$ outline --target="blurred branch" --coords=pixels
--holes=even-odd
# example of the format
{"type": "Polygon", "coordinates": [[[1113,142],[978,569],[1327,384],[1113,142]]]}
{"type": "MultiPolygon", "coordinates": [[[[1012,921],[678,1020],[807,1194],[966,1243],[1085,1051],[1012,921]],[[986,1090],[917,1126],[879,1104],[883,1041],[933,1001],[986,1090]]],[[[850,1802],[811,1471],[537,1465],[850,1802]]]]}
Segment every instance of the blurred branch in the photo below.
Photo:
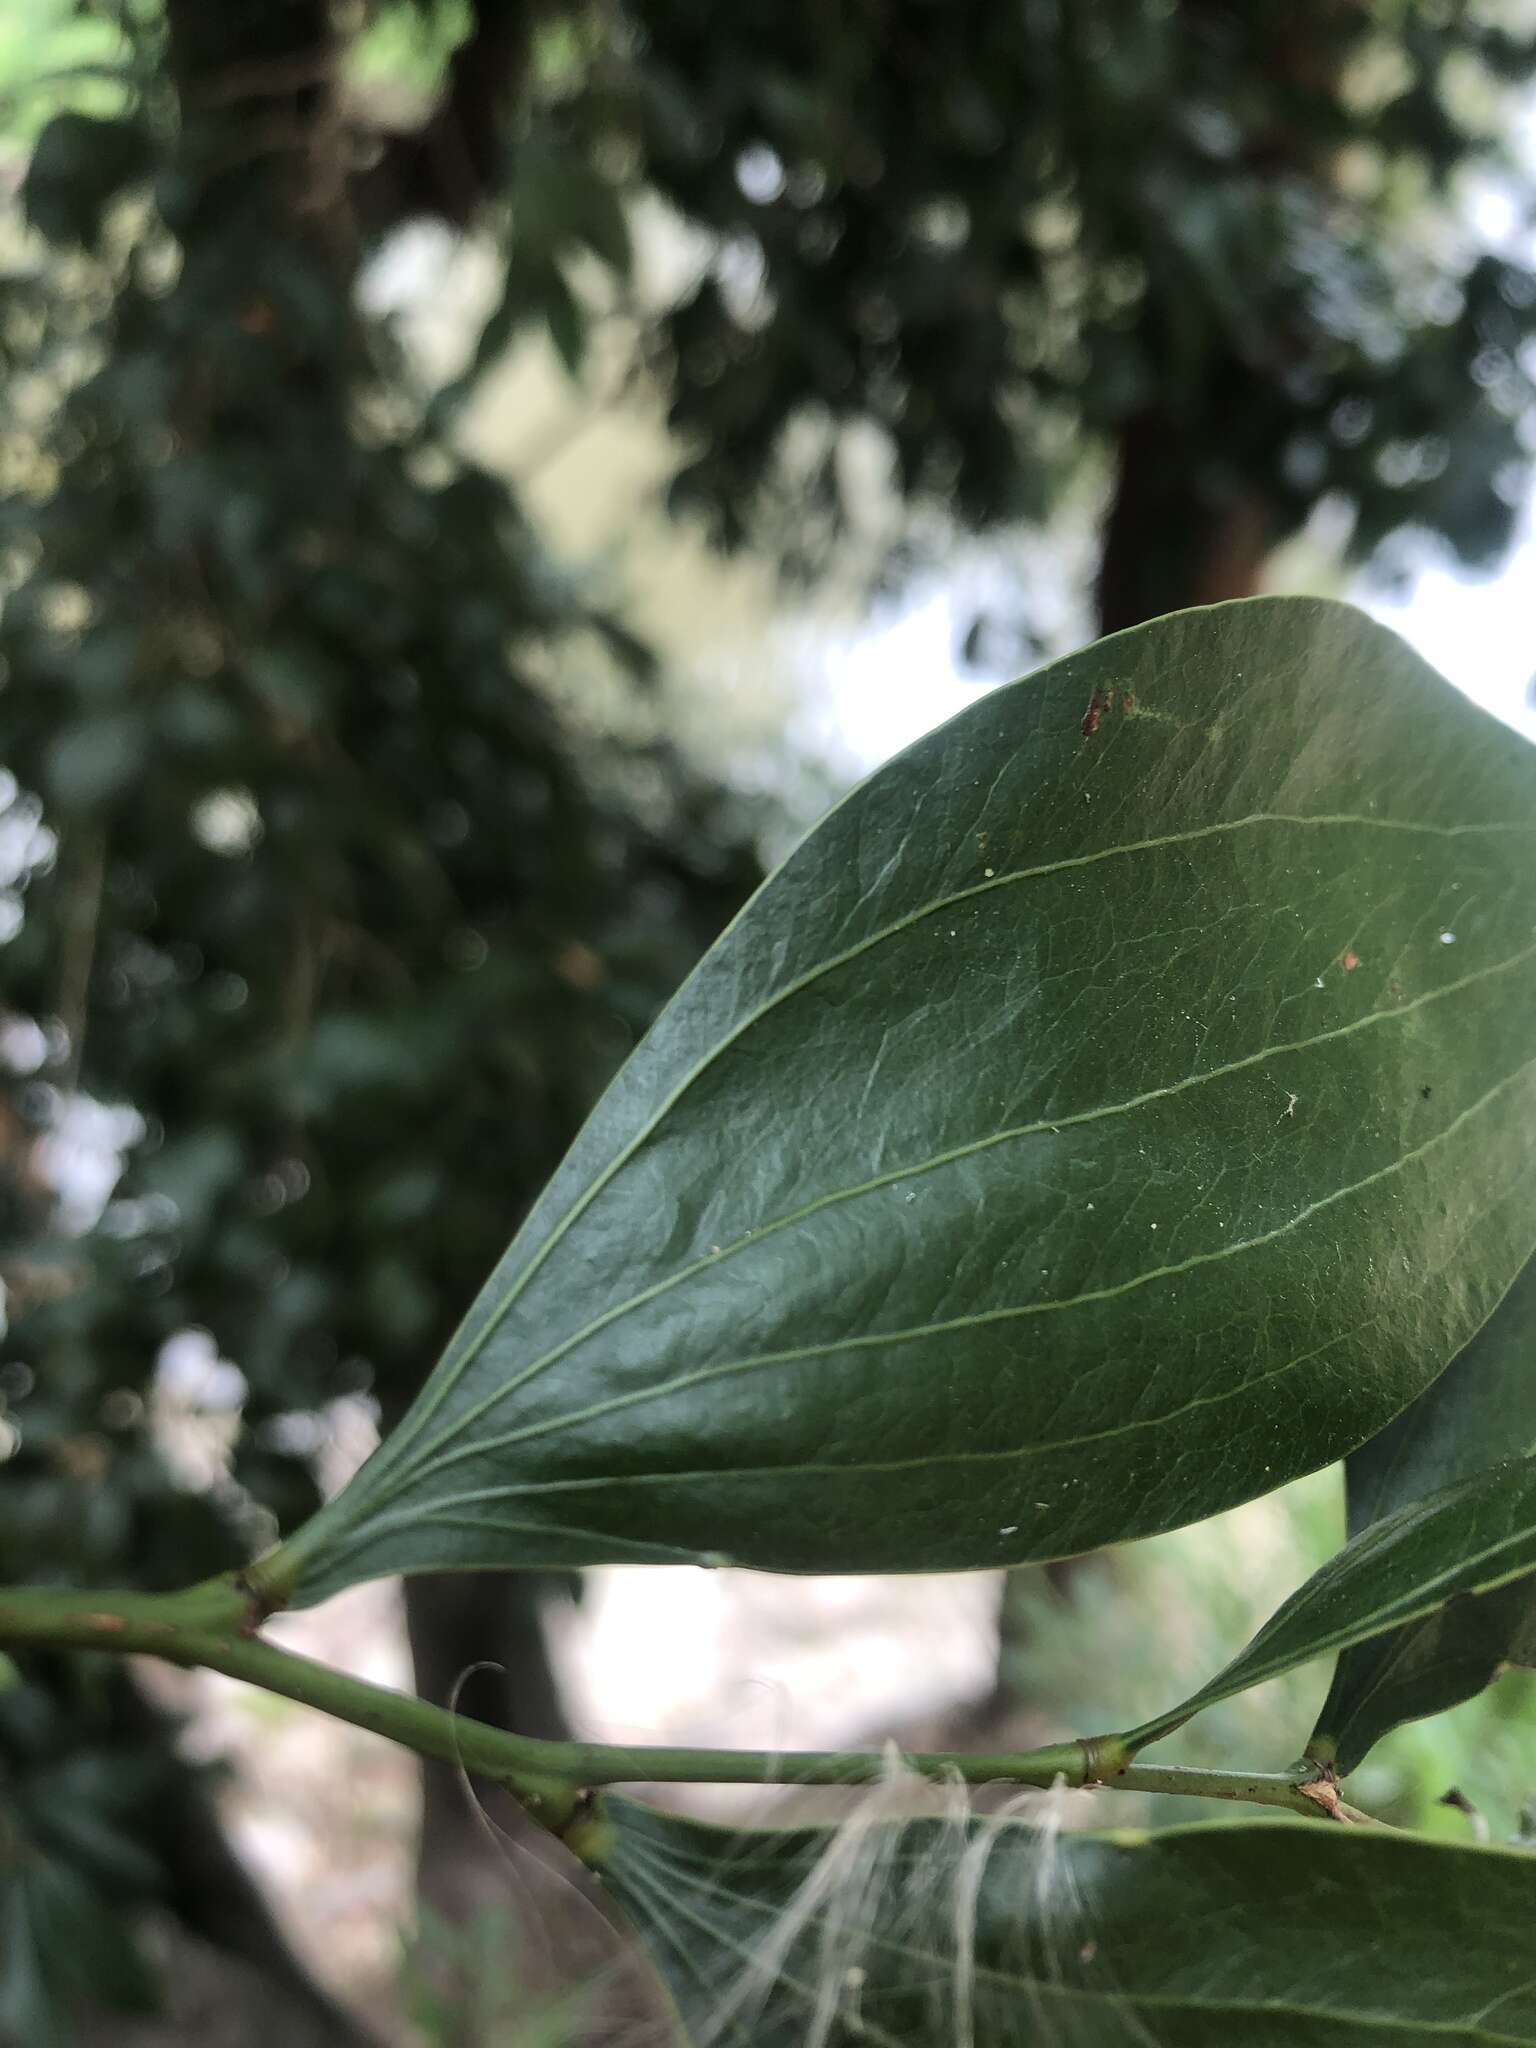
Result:
{"type": "Polygon", "coordinates": [[[459,229],[469,225],[480,208],[508,182],[509,142],[528,79],[533,48],[534,8],[531,0],[473,0],[471,30],[450,61],[445,92],[423,128],[387,138],[377,161],[353,182],[360,218],[373,233],[410,218],[435,217],[459,229]]]}
{"type": "Polygon", "coordinates": [[[80,877],[70,896],[66,914],[57,1010],[67,1039],[67,1064],[60,1084],[67,1094],[78,1085],[88,1009],[89,986],[94,965],[105,871],[104,834],[99,826],[82,828],[80,835],[80,877]]]}
{"type": "Polygon", "coordinates": [[[224,107],[247,99],[286,96],[312,87],[326,87],[335,79],[336,51],[332,44],[323,44],[311,52],[277,58],[233,62],[188,92],[188,100],[200,107],[213,108],[224,107]]]}

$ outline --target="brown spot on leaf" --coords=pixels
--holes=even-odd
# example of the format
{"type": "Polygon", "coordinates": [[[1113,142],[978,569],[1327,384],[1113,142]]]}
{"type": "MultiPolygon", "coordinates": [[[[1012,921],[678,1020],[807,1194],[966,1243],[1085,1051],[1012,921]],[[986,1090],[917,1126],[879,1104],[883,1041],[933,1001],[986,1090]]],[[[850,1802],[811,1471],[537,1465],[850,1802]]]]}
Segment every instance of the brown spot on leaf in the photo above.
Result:
{"type": "Polygon", "coordinates": [[[1360,964],[1359,956],[1351,949],[1346,949],[1341,958],[1341,964],[1345,972],[1353,972],[1360,964]]]}

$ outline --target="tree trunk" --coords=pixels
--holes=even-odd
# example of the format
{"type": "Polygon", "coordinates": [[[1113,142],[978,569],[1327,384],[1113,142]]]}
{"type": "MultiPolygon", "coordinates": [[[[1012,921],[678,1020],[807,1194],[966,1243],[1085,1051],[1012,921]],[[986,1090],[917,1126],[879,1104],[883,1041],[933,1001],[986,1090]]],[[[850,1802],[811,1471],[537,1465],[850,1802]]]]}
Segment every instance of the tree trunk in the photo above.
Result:
{"type": "Polygon", "coordinates": [[[1179,419],[1156,405],[1129,419],[1120,436],[1115,492],[1107,523],[1096,592],[1099,631],[1109,634],[1170,611],[1255,594],[1271,542],[1271,519],[1262,497],[1255,491],[1227,492],[1201,474],[1200,454],[1179,419]]]}
{"type": "MultiPolygon", "coordinates": [[[[541,1610],[553,1584],[545,1574],[479,1573],[427,1574],[405,1580],[406,1615],[417,1692],[423,1699],[525,1735],[552,1740],[568,1739],[569,1731],[544,1638],[541,1610]]],[[[476,1804],[475,1791],[451,1765],[429,1761],[422,1764],[423,1809],[418,1858],[418,1888],[423,1904],[443,1918],[459,1919],[485,1897],[488,1876],[496,1889],[505,1891],[497,1831],[519,1832],[515,1804],[498,1800],[493,1818],[476,1804]]]]}
{"type": "MultiPolygon", "coordinates": [[[[424,1912],[412,1966],[431,1985],[440,2011],[453,2015],[443,2048],[494,2048],[512,2017],[535,2033],[542,2012],[558,2005],[562,2013],[557,2038],[569,2048],[623,2037],[663,2042],[671,2038],[653,1981],[627,1936],[613,1921],[595,1878],[571,1865],[509,1796],[470,1783],[449,1765],[424,1763],[417,1894],[424,1912]],[[504,2006],[488,2005],[481,1929],[494,1924],[504,2006]]],[[[414,1576],[404,1586],[417,1692],[434,1702],[534,1737],[562,1740],[569,1733],[545,1639],[542,1611],[569,1583],[552,1574],[470,1573],[414,1576]]]]}

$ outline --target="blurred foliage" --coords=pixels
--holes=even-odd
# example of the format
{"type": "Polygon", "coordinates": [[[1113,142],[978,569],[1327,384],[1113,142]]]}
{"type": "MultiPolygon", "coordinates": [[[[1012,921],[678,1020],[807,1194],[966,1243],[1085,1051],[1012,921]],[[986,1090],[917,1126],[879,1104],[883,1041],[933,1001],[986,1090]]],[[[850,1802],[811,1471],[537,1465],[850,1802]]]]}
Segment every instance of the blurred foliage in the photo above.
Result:
{"type": "Polygon", "coordinates": [[[572,2048],[583,2039],[580,1995],[553,2000],[530,1994],[515,1940],[509,1944],[506,1909],[500,1904],[480,1907],[459,1924],[424,1913],[416,1941],[402,1959],[402,1991],[406,2014],[420,2035],[423,2048],[458,2048],[463,2042],[496,2044],[496,2048],[572,2048]]]}
{"type": "MultiPolygon", "coordinates": [[[[1508,94],[1536,65],[1515,0],[1110,0],[997,9],[977,0],[904,0],[878,16],[814,5],[413,0],[344,12],[316,0],[111,0],[68,10],[29,0],[0,25],[0,119],[33,149],[20,196],[29,226],[0,276],[0,702],[9,775],[0,787],[0,1241],[11,1324],[0,1374],[0,1575],[161,1584],[221,1568],[310,1505],[324,1408],[344,1392],[408,1393],[616,1062],[753,877],[739,824],[662,749],[576,748],[549,708],[547,683],[618,671],[644,691],[648,657],[586,585],[553,565],[510,491],[462,456],[453,425],[478,372],[528,330],[545,331],[575,376],[597,351],[662,395],[679,450],[670,504],[805,576],[822,572],[859,528],[860,451],[876,450],[905,523],[875,572],[895,580],[931,535],[1047,517],[1088,470],[1114,475],[1100,606],[1109,622],[1243,584],[1261,551],[1332,502],[1358,555],[1417,525],[1479,563],[1503,544],[1524,481],[1536,275],[1467,226],[1472,180],[1518,214],[1525,190],[1502,145],[1508,94]],[[419,214],[501,233],[505,284],[460,384],[428,393],[352,288],[369,247],[419,214]],[[200,1489],[169,1470],[148,1429],[163,1346],[190,1329],[239,1370],[231,1476],[200,1489]],[[385,85],[425,104],[415,124],[381,124],[385,85]]],[[[165,1861],[93,1862],[80,1829],[153,1845],[170,1752],[71,1668],[49,1666],[0,1694],[2,2036],[41,2042],[43,1992],[77,1987],[86,1933],[65,1951],[50,1928],[123,1925],[122,1901],[167,1892],[165,1861]]],[[[118,1948],[99,1976],[137,1995],[141,1979],[118,1948]]]]}
{"type": "Polygon", "coordinates": [[[75,1660],[54,1659],[33,1677],[0,1693],[0,1991],[0,2040],[44,2048],[65,2039],[62,2010],[87,1999],[135,2013],[154,2012],[158,2002],[154,1978],[135,1945],[131,1910],[165,1892],[164,1871],[146,1839],[145,1816],[161,1802],[180,1767],[163,1738],[148,1734],[135,1741],[114,1715],[110,1696],[122,1685],[121,1677],[75,1660]]]}
{"type": "Polygon", "coordinates": [[[701,512],[727,546],[770,540],[793,568],[816,571],[858,515],[848,433],[873,430],[908,509],[974,528],[1049,514],[1071,472],[1093,458],[1118,462],[1130,562],[1106,564],[1105,610],[1164,610],[1200,583],[1201,556],[1232,546],[1232,521],[1248,520],[1262,550],[1330,499],[1361,556],[1411,525],[1442,535],[1464,561],[1486,563],[1504,543],[1523,484],[1536,272],[1482,244],[1469,222],[1470,179],[1518,217],[1529,179],[1505,148],[1513,89],[1536,69],[1530,12],[1509,0],[1450,6],[1430,0],[1106,0],[1000,9],[980,0],[910,0],[877,18],[802,1],[718,9],[683,0],[598,10],[571,3],[538,16],[559,61],[533,65],[532,113],[512,193],[506,299],[487,332],[497,344],[540,308],[558,338],[570,330],[569,272],[546,261],[550,185],[568,211],[609,208],[608,192],[657,199],[694,234],[695,264],[681,293],[637,306],[640,357],[665,389],[681,449],[673,503],[701,512]]]}
{"type": "MultiPolygon", "coordinates": [[[[554,663],[619,665],[643,689],[647,654],[545,557],[505,486],[474,468],[435,429],[387,333],[350,303],[359,245],[342,183],[326,178],[323,80],[282,94],[280,140],[265,90],[199,117],[231,60],[292,66],[304,9],[253,9],[171,23],[156,77],[115,116],[62,113],[38,138],[21,198],[36,235],[0,285],[0,337],[8,394],[0,652],[5,720],[7,1162],[10,1206],[0,1577],[174,1585],[232,1565],[314,1505],[321,1411],[345,1392],[407,1398],[628,1045],[756,877],[742,824],[660,747],[578,761],[541,688],[554,663]],[[196,1492],[168,1471],[148,1428],[162,1346],[191,1329],[238,1365],[241,1416],[228,1479],[196,1492]],[[96,1138],[80,1116],[91,1104],[132,1105],[121,1175],[96,1138]],[[81,1180],[112,1187],[98,1219],[81,1180]]],[[[0,1703],[9,1826],[7,1911],[29,1914],[44,1989],[80,1986],[44,1964],[62,1880],[31,1818],[45,1809],[53,1831],[101,1829],[103,1783],[128,1836],[148,1840],[163,1785],[133,1767],[115,1698],[35,1671],[0,1703]],[[99,1751],[116,1769],[58,1775],[99,1751]]],[[[147,1848],[107,1895],[166,1890],[168,1873],[147,1848]]],[[[12,2026],[28,2047],[44,2038],[32,2006],[12,2026]]],[[[8,1947],[0,1978],[24,1990],[8,1947]]]]}
{"type": "Polygon", "coordinates": [[[93,9],[75,9],[61,0],[9,0],[0,15],[0,134],[30,140],[58,114],[62,97],[83,111],[110,111],[121,101],[121,75],[129,54],[113,19],[93,9]]]}

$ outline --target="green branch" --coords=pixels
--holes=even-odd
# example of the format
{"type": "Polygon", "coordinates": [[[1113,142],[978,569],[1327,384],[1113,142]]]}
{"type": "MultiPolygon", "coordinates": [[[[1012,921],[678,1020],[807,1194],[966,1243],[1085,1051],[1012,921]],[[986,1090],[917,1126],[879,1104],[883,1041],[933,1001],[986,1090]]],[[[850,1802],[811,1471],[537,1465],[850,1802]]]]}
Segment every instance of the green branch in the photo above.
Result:
{"type": "MultiPolygon", "coordinates": [[[[15,1649],[83,1650],[152,1655],[183,1667],[210,1669],[288,1698],[502,1785],[556,1833],[582,1812],[584,1793],[597,1787],[644,1782],[849,1786],[881,1781],[890,1770],[882,1752],[832,1751],[764,1752],[550,1742],[506,1732],[334,1669],[276,1645],[256,1634],[257,1604],[237,1575],[174,1595],[82,1593],[35,1587],[0,1590],[0,1644],[15,1649]]],[[[1174,1793],[1280,1806],[1309,1816],[1354,1816],[1317,1792],[1316,1773],[1304,1766],[1289,1774],[1248,1774],[1137,1764],[1123,1738],[1102,1736],[1009,1753],[935,1752],[901,1756],[901,1768],[931,1780],[1174,1793]]]]}
{"type": "Polygon", "coordinates": [[[575,1807],[582,1786],[562,1767],[561,1746],[515,1735],[448,1712],[415,1697],[361,1680],[271,1643],[255,1633],[252,1598],[236,1577],[171,1595],[76,1593],[36,1587],[0,1590],[0,1643],[15,1649],[66,1649],[148,1654],[187,1668],[207,1668],[291,1699],[395,1741],[421,1755],[452,1764],[505,1785],[541,1819],[556,1827],[575,1807]]]}

